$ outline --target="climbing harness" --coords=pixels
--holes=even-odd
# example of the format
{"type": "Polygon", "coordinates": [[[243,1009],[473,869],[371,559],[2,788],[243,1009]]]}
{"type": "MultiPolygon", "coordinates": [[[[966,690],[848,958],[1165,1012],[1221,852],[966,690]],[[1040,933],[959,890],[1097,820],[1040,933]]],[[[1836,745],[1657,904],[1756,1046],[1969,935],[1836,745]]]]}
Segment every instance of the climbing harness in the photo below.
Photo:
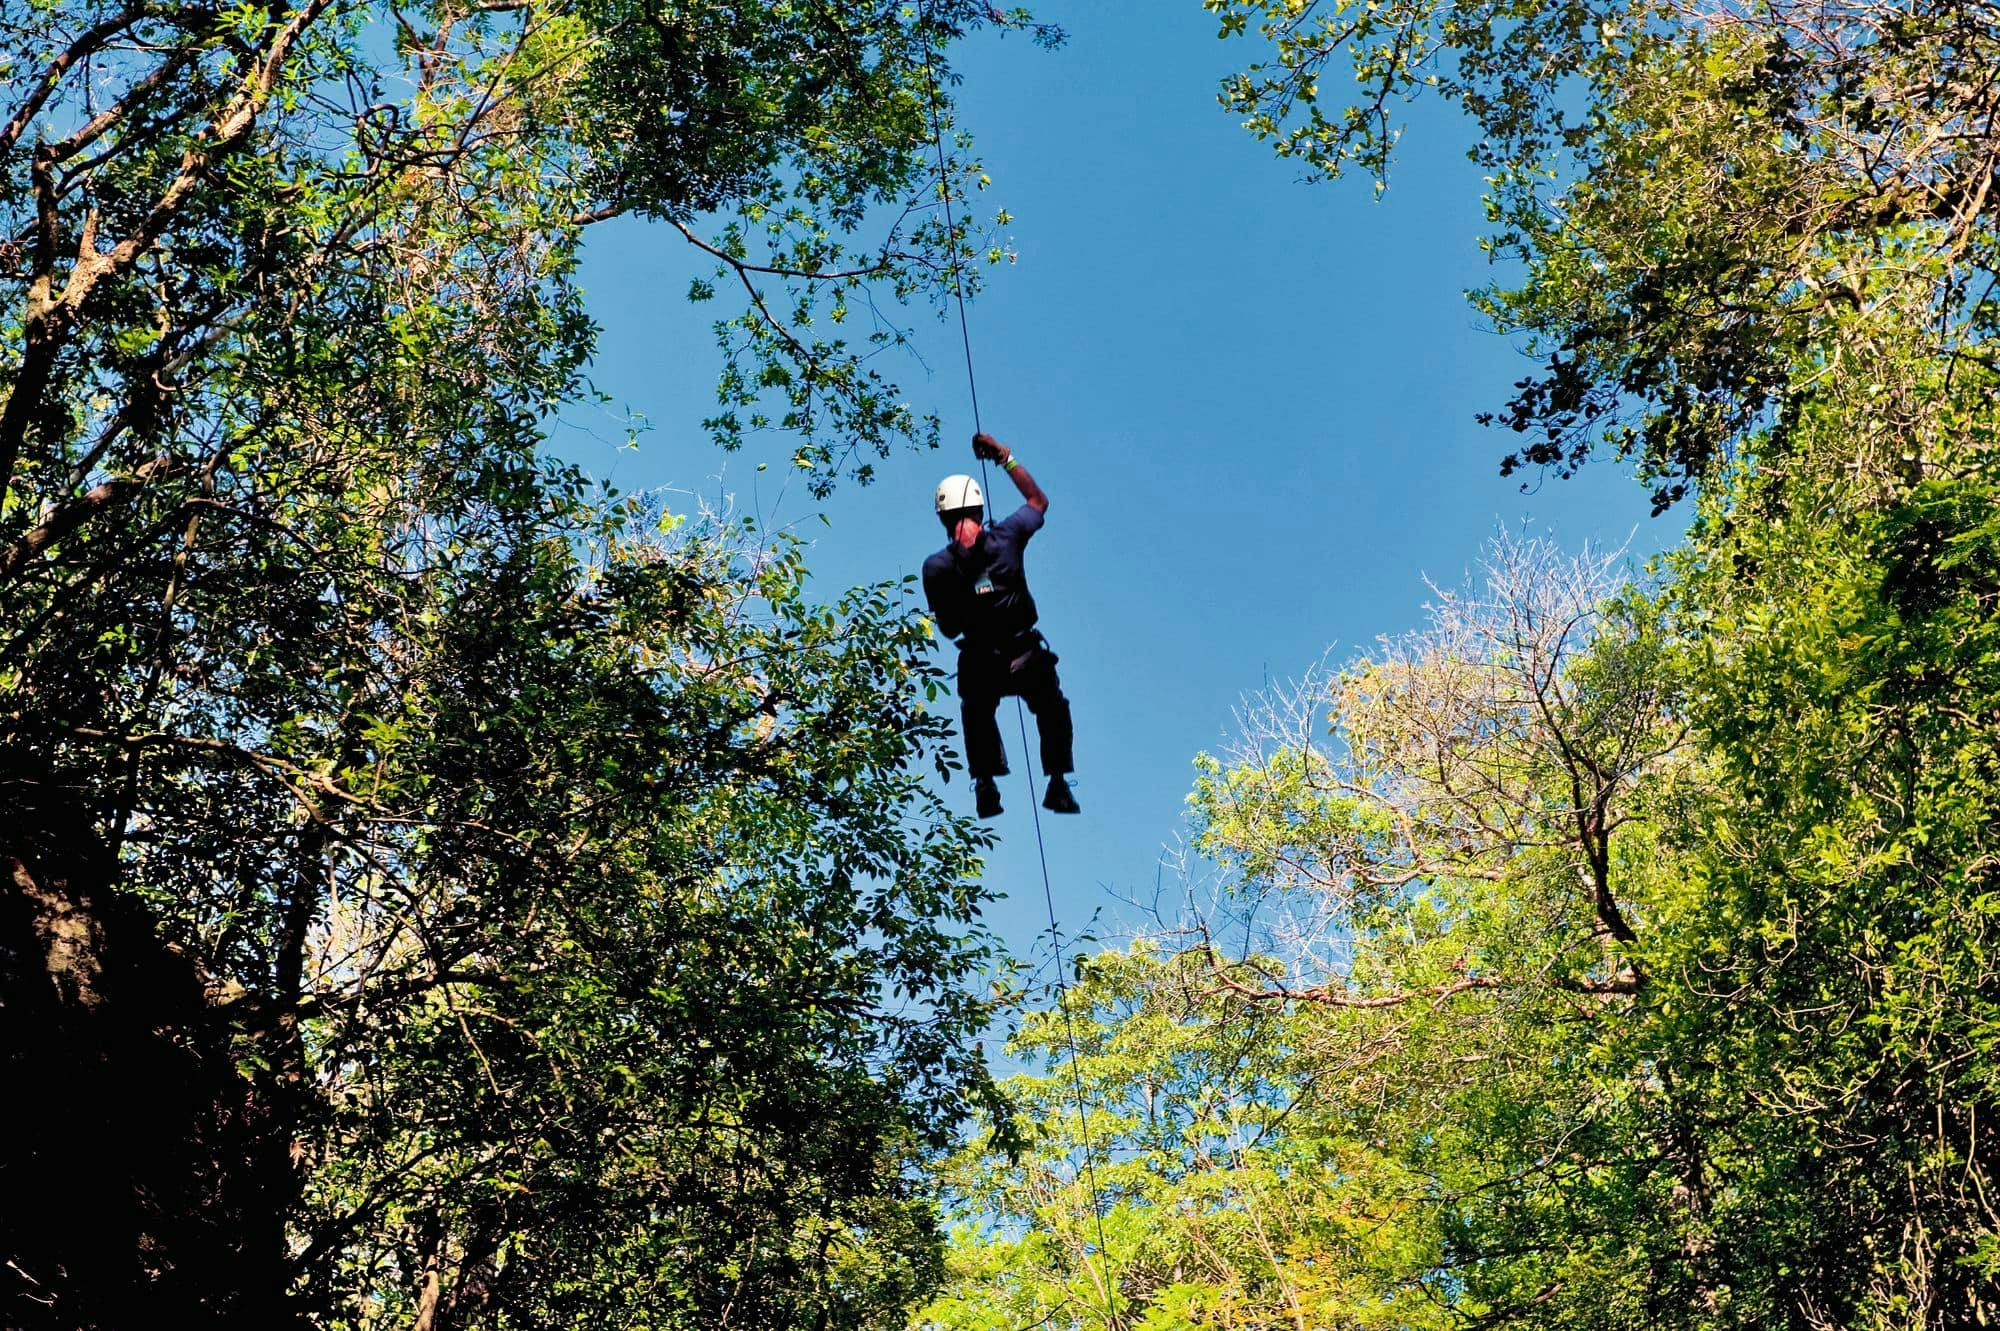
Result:
{"type": "MultiPolygon", "coordinates": [[[[1103,1222],[1103,1205],[1094,1165],[1095,1152],[1079,1066],[1079,1055],[1064,970],[1063,942],[1055,908],[1045,842],[1034,797],[1036,778],[1029,748],[1023,701],[1017,694],[1015,702],[1050,934],[1054,951],[1056,993],[1064,1027],[1072,1085],[1083,1147],[1083,1166],[1102,1267],[1106,1331],[1116,1331],[1122,1324],[1117,1309],[1117,1284],[1103,1222]]],[[[969,325],[951,198],[952,192],[942,134],[940,111],[941,95],[930,41],[928,4],[918,4],[917,25],[929,87],[932,136],[938,164],[938,189],[943,208],[952,292],[955,301],[975,432],[983,433],[969,325]]],[[[981,455],[981,490],[991,489],[986,459],[981,455]]]]}

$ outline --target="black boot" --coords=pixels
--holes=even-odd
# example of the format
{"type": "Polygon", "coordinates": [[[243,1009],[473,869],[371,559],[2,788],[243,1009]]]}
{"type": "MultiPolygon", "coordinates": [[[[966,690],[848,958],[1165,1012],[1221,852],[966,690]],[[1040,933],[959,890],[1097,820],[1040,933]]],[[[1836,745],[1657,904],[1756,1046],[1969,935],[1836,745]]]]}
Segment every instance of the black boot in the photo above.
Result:
{"type": "Polygon", "coordinates": [[[982,819],[995,817],[1003,812],[999,790],[994,780],[988,776],[975,779],[976,814],[982,819]]]}
{"type": "Polygon", "coordinates": [[[1062,775],[1055,775],[1050,778],[1042,805],[1054,813],[1070,814],[1080,813],[1080,809],[1066,780],[1062,775]]]}

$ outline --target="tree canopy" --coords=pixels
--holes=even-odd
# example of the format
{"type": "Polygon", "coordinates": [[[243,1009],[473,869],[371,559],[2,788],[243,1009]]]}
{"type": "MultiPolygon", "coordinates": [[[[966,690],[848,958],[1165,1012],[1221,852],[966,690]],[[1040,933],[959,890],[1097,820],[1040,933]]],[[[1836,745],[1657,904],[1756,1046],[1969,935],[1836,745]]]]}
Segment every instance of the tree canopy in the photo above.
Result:
{"type": "MultiPolygon", "coordinates": [[[[2000,1242],[1994,1112],[1996,685],[1996,232],[1993,14],[1973,4],[1811,6],[1635,0],[1507,5],[1206,0],[1225,37],[1259,44],[1220,99],[1253,133],[1314,174],[1391,173],[1403,99],[1442,95],[1469,115],[1499,276],[1473,303],[1538,363],[1487,421],[1516,437],[1501,470],[1562,472],[1614,456],[1690,523],[1684,540],[1644,571],[1503,536],[1479,585],[1438,594],[1430,625],[1253,707],[1238,747],[1197,767],[1192,829],[1224,885],[1196,926],[1091,962],[1072,1000],[1104,1198],[1077,1213],[1078,1128],[1050,1125],[1025,1173],[977,1146],[962,1158],[951,1292],[927,1314],[937,1326],[998,1326],[1047,1311],[1054,1324],[1119,1327],[1963,1327],[1990,1321],[2000,1242]],[[1103,1269],[1118,1288],[1093,1302],[1078,1278],[1103,1269]]],[[[1022,1105],[1054,1101],[1067,1055],[1029,1023],[1020,1052],[1052,1063],[1009,1084],[1022,1105]]]]}
{"type": "Polygon", "coordinates": [[[755,429],[789,430],[798,466],[821,492],[932,429],[867,359],[896,333],[844,334],[850,298],[938,294],[978,226],[943,224],[937,200],[978,174],[961,150],[938,178],[931,117],[949,122],[949,45],[971,27],[1034,25],[984,5],[519,3],[194,5],[0,3],[0,321],[0,862],[7,866],[0,1018],[11,1086],[36,1088],[5,1150],[8,1325],[662,1326],[889,1325],[929,1281],[937,1239],[908,1167],[984,1095],[980,835],[940,806],[923,777],[947,758],[924,634],[894,583],[816,602],[797,550],[723,516],[675,514],[603,491],[540,447],[553,408],[582,394],[595,334],[573,278],[587,228],[622,213],[654,219],[716,262],[722,386],[712,432],[728,447],[755,429]]]}
{"type": "Polygon", "coordinates": [[[950,117],[951,44],[983,26],[1060,34],[979,3],[291,2],[270,8],[0,0],[0,866],[0,1052],[24,1122],[1,1149],[5,1322],[35,1329],[127,1326],[1015,1328],[1958,1328],[1991,1322],[1999,1267],[2000,563],[1996,18],[1971,0],[1835,6],[1696,0],[1203,0],[1244,61],[1221,104],[1309,175],[1391,177],[1404,98],[1443,97],[1468,117],[1496,277],[1472,302],[1533,366],[1488,416],[1507,475],[1624,463],[1686,534],[1650,567],[1503,533],[1469,586],[1437,589],[1426,624],[1259,700],[1231,748],[1196,760],[1189,832],[1215,888],[1193,918],[1093,958],[1013,1035],[1015,1074],[996,1087],[978,1050],[997,1017],[976,828],[947,811],[928,778],[952,766],[925,629],[894,582],[818,597],[798,546],[728,516],[612,494],[544,448],[551,412],[585,393],[595,333],[574,277],[591,226],[630,214],[701,253],[721,381],[707,432],[725,449],[777,433],[819,496],[933,434],[874,355],[901,334],[853,309],[970,285],[981,222],[936,206],[983,179],[950,117]]]}

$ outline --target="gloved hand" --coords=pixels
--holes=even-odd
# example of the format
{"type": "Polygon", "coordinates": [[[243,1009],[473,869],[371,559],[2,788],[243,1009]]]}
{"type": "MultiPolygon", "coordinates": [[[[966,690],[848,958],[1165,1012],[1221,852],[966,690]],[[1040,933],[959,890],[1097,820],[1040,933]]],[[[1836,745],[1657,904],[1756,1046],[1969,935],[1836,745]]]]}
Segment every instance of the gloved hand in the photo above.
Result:
{"type": "Polygon", "coordinates": [[[989,434],[982,432],[973,435],[972,447],[976,457],[986,461],[1003,462],[1010,454],[1010,450],[989,434]]]}

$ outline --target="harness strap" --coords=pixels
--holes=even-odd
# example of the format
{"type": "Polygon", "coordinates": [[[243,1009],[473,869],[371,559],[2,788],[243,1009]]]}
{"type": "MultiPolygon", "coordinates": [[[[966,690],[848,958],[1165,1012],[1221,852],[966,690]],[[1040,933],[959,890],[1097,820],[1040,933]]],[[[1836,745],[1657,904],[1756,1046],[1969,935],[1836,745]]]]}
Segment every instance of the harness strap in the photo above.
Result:
{"type": "Polygon", "coordinates": [[[1022,669],[1038,655],[1044,653],[1053,654],[1045,638],[1038,629],[1030,628],[1004,639],[987,642],[976,642],[969,639],[961,641],[960,652],[973,654],[997,663],[1004,662],[1009,674],[1022,669]]]}

